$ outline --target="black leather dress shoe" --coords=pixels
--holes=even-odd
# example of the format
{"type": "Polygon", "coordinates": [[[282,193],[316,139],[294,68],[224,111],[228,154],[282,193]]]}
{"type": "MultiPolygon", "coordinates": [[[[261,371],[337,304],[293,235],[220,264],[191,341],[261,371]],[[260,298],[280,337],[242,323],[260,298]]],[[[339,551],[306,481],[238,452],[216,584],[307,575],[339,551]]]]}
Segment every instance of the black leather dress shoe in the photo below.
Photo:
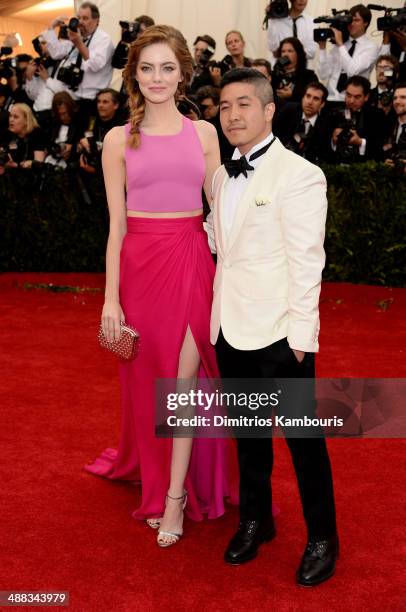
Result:
{"type": "Polygon", "coordinates": [[[304,586],[314,586],[319,584],[330,578],[335,572],[336,561],[338,557],[338,537],[335,535],[327,539],[310,539],[307,544],[305,551],[302,558],[300,566],[297,572],[297,583],[304,586]]]}
{"type": "Polygon", "coordinates": [[[239,565],[253,559],[257,556],[259,546],[263,543],[271,540],[275,537],[276,533],[275,527],[272,519],[267,521],[251,520],[241,521],[238,530],[231,540],[225,552],[224,558],[227,563],[234,565],[239,565]]]}

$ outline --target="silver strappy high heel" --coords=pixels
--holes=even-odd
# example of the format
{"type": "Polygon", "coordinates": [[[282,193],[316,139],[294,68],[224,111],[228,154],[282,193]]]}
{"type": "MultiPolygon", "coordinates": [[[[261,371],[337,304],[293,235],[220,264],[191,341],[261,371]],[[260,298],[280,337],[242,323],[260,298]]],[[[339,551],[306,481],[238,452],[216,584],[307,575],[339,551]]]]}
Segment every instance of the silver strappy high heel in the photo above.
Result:
{"type": "MultiPolygon", "coordinates": [[[[177,543],[183,535],[183,531],[180,533],[171,532],[159,530],[157,540],[158,545],[161,547],[168,547],[172,545],[177,543]],[[172,541],[167,542],[163,541],[162,536],[168,536],[172,538],[172,541]]],[[[165,506],[166,506],[168,498],[173,500],[177,500],[181,501],[182,505],[182,510],[184,510],[186,506],[187,502],[187,491],[185,491],[183,495],[179,497],[173,497],[168,494],[166,496],[165,502],[165,506]]]]}

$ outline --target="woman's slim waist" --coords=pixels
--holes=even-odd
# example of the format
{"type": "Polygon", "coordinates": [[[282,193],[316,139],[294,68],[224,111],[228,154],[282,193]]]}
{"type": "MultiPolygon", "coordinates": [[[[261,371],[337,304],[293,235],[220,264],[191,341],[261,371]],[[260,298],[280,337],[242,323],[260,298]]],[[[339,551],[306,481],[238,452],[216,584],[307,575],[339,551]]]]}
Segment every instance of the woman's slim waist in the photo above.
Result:
{"type": "Polygon", "coordinates": [[[160,234],[164,233],[168,234],[175,233],[186,230],[195,232],[198,231],[204,231],[203,226],[203,215],[201,211],[200,214],[193,216],[171,217],[149,217],[127,216],[127,233],[130,234],[139,233],[160,234]]]}
{"type": "Polygon", "coordinates": [[[182,218],[198,217],[203,214],[203,210],[200,206],[200,208],[191,210],[179,211],[162,211],[158,212],[142,211],[127,209],[127,218],[152,219],[173,219],[182,218]]]}

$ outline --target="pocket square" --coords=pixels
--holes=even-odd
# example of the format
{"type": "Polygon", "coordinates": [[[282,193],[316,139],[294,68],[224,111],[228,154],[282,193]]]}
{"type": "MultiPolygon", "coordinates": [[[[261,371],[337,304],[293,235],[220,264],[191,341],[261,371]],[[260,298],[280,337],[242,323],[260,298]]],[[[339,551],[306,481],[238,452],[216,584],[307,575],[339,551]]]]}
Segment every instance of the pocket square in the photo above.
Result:
{"type": "Polygon", "coordinates": [[[270,200],[269,200],[262,196],[257,196],[255,200],[256,207],[257,206],[263,206],[269,204],[270,204],[270,200]]]}

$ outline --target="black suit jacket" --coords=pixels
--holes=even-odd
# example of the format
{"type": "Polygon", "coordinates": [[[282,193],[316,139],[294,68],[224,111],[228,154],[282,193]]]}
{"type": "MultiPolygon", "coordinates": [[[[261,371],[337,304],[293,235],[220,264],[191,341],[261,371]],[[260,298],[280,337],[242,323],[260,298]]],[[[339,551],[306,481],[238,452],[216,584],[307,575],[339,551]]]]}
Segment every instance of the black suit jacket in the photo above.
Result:
{"type": "MultiPolygon", "coordinates": [[[[385,113],[380,109],[365,105],[360,112],[353,116],[357,124],[356,131],[359,136],[366,140],[366,148],[365,155],[361,156],[357,151],[352,161],[359,162],[374,160],[379,161],[383,160],[383,147],[387,130],[387,123],[385,113]]],[[[330,115],[330,133],[332,134],[335,128],[340,127],[344,120],[342,115],[334,113],[330,115]]],[[[330,161],[335,162],[340,161],[338,152],[333,150],[330,140],[330,161]]]]}
{"type": "Polygon", "coordinates": [[[278,137],[285,146],[305,158],[314,163],[319,163],[328,160],[329,152],[329,141],[331,137],[330,129],[325,113],[318,116],[314,126],[311,126],[307,137],[299,144],[295,135],[299,133],[302,119],[302,109],[300,104],[291,103],[286,105],[276,114],[273,129],[274,134],[278,137]]]}

